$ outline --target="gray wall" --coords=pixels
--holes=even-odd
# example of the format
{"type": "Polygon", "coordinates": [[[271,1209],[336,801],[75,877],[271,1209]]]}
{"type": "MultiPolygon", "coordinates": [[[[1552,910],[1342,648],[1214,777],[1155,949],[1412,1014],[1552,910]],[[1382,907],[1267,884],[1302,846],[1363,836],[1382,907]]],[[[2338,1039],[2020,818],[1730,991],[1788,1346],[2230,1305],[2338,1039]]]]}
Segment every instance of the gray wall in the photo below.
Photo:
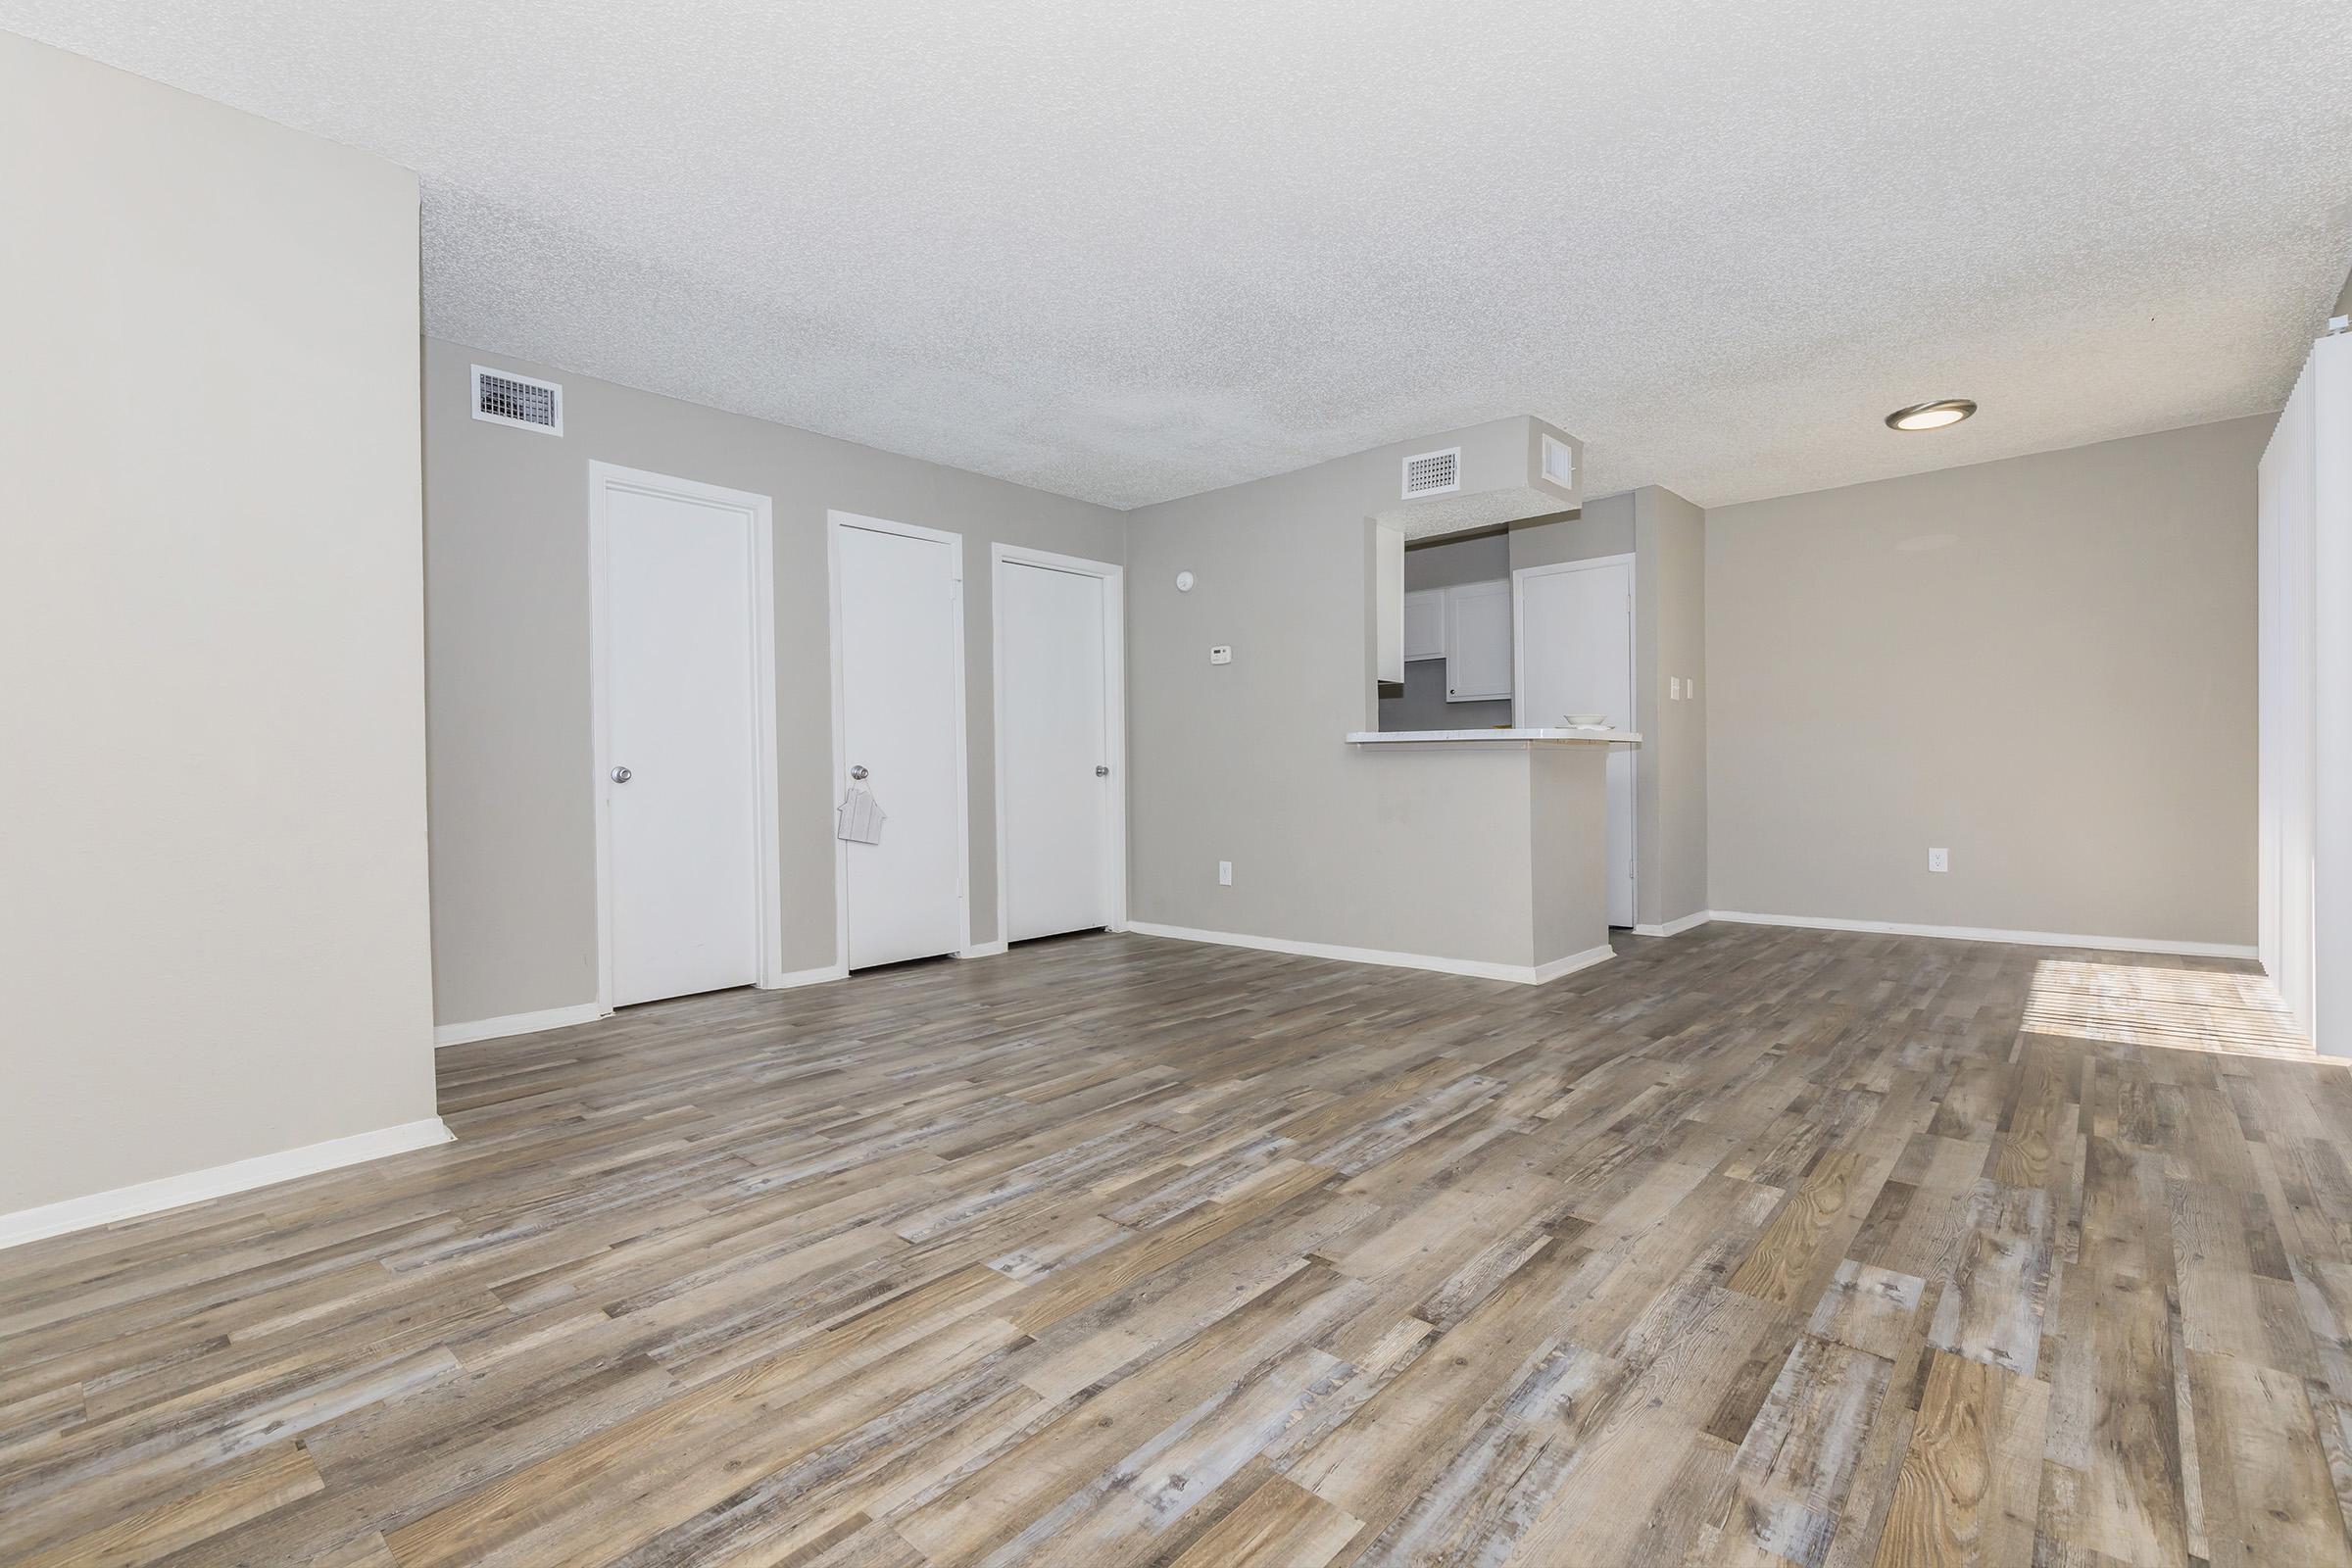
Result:
{"type": "Polygon", "coordinates": [[[11,559],[0,582],[0,721],[10,764],[0,772],[0,1212],[33,1206],[433,1117],[427,956],[417,434],[417,187],[412,175],[378,160],[0,32],[0,466],[8,474],[11,559]]]}
{"type": "Polygon", "coordinates": [[[1705,703],[1712,684],[1706,677],[1705,512],[1665,488],[1647,487],[1636,492],[1637,578],[1637,721],[1645,738],[1638,758],[1643,833],[1638,846],[1640,921],[1653,927],[1701,912],[1708,907],[1707,743],[1705,703]],[[1696,680],[1698,696],[1674,699],[1672,682],[1696,680]]]}
{"type": "Polygon", "coordinates": [[[1634,496],[1629,492],[1588,500],[1580,512],[1512,525],[1508,531],[1508,565],[1511,570],[1631,553],[1636,549],[1634,496]]]}
{"type": "Polygon", "coordinates": [[[447,1024],[591,1003],[597,988],[589,665],[588,463],[593,459],[765,495],[774,501],[785,968],[817,969],[835,962],[831,731],[824,513],[833,508],[961,532],[964,546],[972,925],[976,944],[997,939],[990,541],[1010,542],[1113,563],[1125,560],[1121,514],[930,464],[431,339],[424,353],[426,559],[435,1015],[447,1024]],[[468,368],[476,361],[563,383],[565,432],[558,439],[471,418],[468,368]]]}
{"type": "Polygon", "coordinates": [[[2255,464],[2273,420],[2256,417],[1711,511],[1706,519],[1710,903],[1719,909],[2233,945],[2255,940],[2255,464]],[[1950,848],[1950,873],[1925,870],[1930,846],[1950,848]]]}
{"type": "MultiPolygon", "coordinates": [[[[1510,701],[1455,703],[1446,700],[1445,660],[1419,660],[1405,663],[1402,695],[1380,699],[1378,728],[1389,731],[1479,727],[1511,723],[1512,708],[1510,701]]],[[[1408,592],[1507,578],[1511,568],[1509,540],[1502,531],[1433,543],[1407,545],[1404,585],[1408,592]]]]}
{"type": "Polygon", "coordinates": [[[1531,855],[1526,755],[1470,757],[1456,751],[1366,756],[1343,743],[1346,732],[1375,727],[1371,514],[1394,503],[1400,454],[1454,440],[1446,434],[1130,513],[1131,911],[1142,922],[1398,953],[1521,963],[1533,944],[1523,888],[1531,855]],[[1210,666],[1206,650],[1220,642],[1236,649],[1231,665],[1210,666]],[[1198,577],[1192,593],[1177,593],[1172,578],[1187,568],[1198,577]],[[1217,860],[1234,861],[1235,885],[1217,886],[1217,860]]]}
{"type": "Polygon", "coordinates": [[[1498,531],[1429,543],[1411,543],[1406,547],[1404,586],[1408,592],[1507,578],[1511,569],[1511,548],[1507,531],[1498,531]]]}

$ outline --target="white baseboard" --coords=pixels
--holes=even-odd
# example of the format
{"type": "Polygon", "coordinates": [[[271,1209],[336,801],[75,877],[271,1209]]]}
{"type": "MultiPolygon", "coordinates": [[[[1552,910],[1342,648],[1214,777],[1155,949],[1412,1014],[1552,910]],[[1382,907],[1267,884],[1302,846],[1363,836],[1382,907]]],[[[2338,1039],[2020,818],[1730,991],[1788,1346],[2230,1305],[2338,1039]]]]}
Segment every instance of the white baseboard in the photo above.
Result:
{"type": "Polygon", "coordinates": [[[2255,947],[2243,945],[1921,924],[1719,910],[1709,910],[1705,917],[1719,921],[1776,926],[1915,936],[1952,940],[2139,953],[2170,956],[2249,958],[2258,956],[2255,947]]]}
{"type": "Polygon", "coordinates": [[[454,1136],[437,1116],[48,1204],[0,1216],[0,1248],[6,1248],[169,1209],[373,1159],[452,1142],[454,1136]]]}
{"type": "Polygon", "coordinates": [[[1713,916],[1711,911],[1702,910],[1660,924],[1638,924],[1632,928],[1636,935],[1650,937],[1663,937],[1675,935],[1706,923],[1713,916]]]}
{"type": "Polygon", "coordinates": [[[445,1025],[435,1025],[434,1047],[442,1048],[491,1039],[521,1035],[596,1021],[611,1014],[609,1010],[592,1002],[567,1006],[445,1025]]]}
{"type": "Polygon", "coordinates": [[[1136,934],[1367,964],[1417,969],[1526,984],[1539,984],[1612,957],[1614,952],[1605,945],[1538,966],[1426,956],[1203,930],[1132,920],[1127,929],[1136,934]]]}
{"type": "Polygon", "coordinates": [[[760,981],[758,988],[764,990],[783,990],[846,979],[849,972],[845,965],[836,964],[778,974],[760,981]]]}
{"type": "Polygon", "coordinates": [[[958,951],[955,956],[960,959],[973,959],[1004,955],[1008,952],[1008,942],[1000,940],[995,942],[975,945],[958,951]]]}
{"type": "Polygon", "coordinates": [[[1611,959],[1615,956],[1613,948],[1605,944],[1532,967],[1530,983],[1542,984],[1611,959]]]}

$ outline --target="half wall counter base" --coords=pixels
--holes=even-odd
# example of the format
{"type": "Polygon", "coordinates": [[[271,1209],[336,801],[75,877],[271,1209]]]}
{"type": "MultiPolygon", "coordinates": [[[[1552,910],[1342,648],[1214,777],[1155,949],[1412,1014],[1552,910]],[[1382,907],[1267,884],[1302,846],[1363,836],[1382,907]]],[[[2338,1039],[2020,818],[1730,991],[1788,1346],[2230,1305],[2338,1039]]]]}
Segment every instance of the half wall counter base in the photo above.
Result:
{"type": "MultiPolygon", "coordinates": [[[[1448,953],[1457,956],[1421,965],[1540,984],[1609,959],[1606,760],[1612,747],[1639,745],[1639,734],[1604,728],[1353,732],[1345,737],[1364,767],[1380,769],[1381,830],[1360,852],[1385,869],[1399,894],[1386,909],[1357,912],[1370,929],[1350,945],[1284,943],[1277,949],[1392,963],[1407,954],[1448,953]]],[[[1243,945],[1278,946],[1258,937],[1243,945]]]]}

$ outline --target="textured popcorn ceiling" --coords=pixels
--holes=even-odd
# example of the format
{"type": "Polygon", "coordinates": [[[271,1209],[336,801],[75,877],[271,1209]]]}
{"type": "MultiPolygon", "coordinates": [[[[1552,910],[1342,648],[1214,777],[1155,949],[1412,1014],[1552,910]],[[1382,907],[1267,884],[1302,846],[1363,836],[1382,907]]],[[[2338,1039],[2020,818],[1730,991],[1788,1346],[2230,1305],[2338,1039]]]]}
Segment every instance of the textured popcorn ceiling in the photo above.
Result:
{"type": "Polygon", "coordinates": [[[792,4],[750,0],[0,0],[3,25],[410,165],[423,175],[427,327],[437,335],[1123,507],[1182,495],[1440,429],[1531,413],[1586,438],[1592,495],[1655,481],[1711,505],[2276,409],[2352,257],[2352,5],[2343,0],[1159,0],[792,4]],[[1984,414],[1943,434],[1897,436],[1879,423],[1890,408],[1943,395],[1979,398],[1984,414]]]}

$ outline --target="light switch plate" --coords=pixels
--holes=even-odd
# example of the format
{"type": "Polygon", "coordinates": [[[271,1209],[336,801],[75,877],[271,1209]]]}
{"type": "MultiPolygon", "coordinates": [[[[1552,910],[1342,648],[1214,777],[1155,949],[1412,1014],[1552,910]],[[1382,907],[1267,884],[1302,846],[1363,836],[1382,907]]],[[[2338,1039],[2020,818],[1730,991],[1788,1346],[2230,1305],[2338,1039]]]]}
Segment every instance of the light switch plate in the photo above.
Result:
{"type": "Polygon", "coordinates": [[[1670,677],[1670,700],[1681,701],[1684,694],[1684,683],[1680,677],[1670,677]]]}
{"type": "Polygon", "coordinates": [[[1231,886],[1233,882],[1233,875],[1232,862],[1228,860],[1219,860],[1218,865],[1218,881],[1220,886],[1231,886]]]}
{"type": "Polygon", "coordinates": [[[1214,665],[1228,664],[1232,662],[1233,651],[1230,645],[1218,645],[1211,648],[1209,652],[1209,662],[1214,665]]]}

